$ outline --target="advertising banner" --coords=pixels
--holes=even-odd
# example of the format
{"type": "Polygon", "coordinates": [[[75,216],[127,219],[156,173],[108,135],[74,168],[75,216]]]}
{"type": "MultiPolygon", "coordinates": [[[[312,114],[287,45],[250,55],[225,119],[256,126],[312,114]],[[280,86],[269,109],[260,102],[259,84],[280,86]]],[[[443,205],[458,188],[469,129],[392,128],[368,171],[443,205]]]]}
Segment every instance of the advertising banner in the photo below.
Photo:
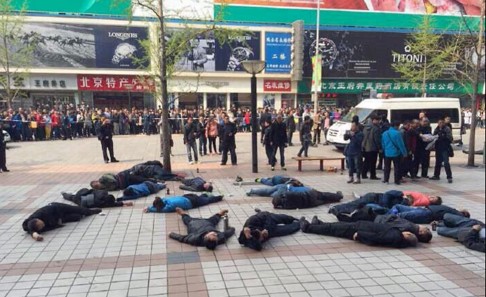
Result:
{"type": "Polygon", "coordinates": [[[139,77],[135,76],[101,75],[78,75],[77,80],[78,90],[83,91],[118,91],[125,92],[129,91],[134,92],[151,92],[155,91],[155,83],[152,79],[148,78],[142,81],[139,77]]]}
{"type": "Polygon", "coordinates": [[[23,27],[19,37],[24,44],[34,46],[34,56],[31,62],[31,68],[97,68],[132,69],[139,68],[135,64],[133,58],[142,58],[145,51],[139,42],[148,38],[148,29],[139,27],[85,25],[50,23],[27,23],[23,27]]]}
{"type": "Polygon", "coordinates": [[[261,32],[252,32],[241,36],[239,36],[229,41],[222,46],[218,44],[216,45],[215,60],[216,71],[229,71],[233,72],[238,71],[244,71],[241,63],[248,60],[261,60],[260,45],[260,40],[261,32]]]}
{"type": "Polygon", "coordinates": [[[291,38],[291,33],[277,33],[267,32],[265,38],[265,46],[266,66],[265,73],[291,73],[291,49],[292,45],[291,38]]]}
{"type": "Polygon", "coordinates": [[[322,64],[322,55],[319,55],[319,54],[312,57],[312,65],[313,69],[312,82],[312,92],[321,92],[322,71],[322,67],[319,66],[322,64]]]}
{"type": "MultiPolygon", "coordinates": [[[[321,0],[320,9],[344,10],[357,10],[383,12],[408,13],[413,14],[422,14],[459,15],[480,15],[481,0],[455,1],[457,0],[357,0],[353,1],[333,0],[321,0]]],[[[274,7],[297,8],[317,8],[318,0],[215,0],[216,3],[244,6],[259,6],[274,7]]]]}
{"type": "Polygon", "coordinates": [[[264,86],[264,92],[291,92],[292,88],[292,85],[290,80],[282,80],[264,79],[263,88],[264,86]]]}
{"type": "Polygon", "coordinates": [[[85,14],[121,15],[126,16],[127,10],[130,6],[131,2],[130,0],[120,0],[114,5],[112,0],[77,0],[73,1],[59,0],[50,0],[46,1],[34,0],[12,0],[12,6],[17,10],[25,9],[30,12],[43,12],[62,13],[85,14]]]}
{"type": "MultiPolygon", "coordinates": [[[[405,33],[387,32],[335,31],[320,31],[319,51],[322,56],[322,78],[399,78],[400,74],[393,69],[393,64],[405,59],[414,61],[418,64],[425,62],[425,56],[413,53],[412,49],[406,45],[406,41],[409,35],[405,33]]],[[[306,31],[304,38],[304,76],[308,77],[312,77],[312,62],[311,57],[315,56],[316,46],[316,35],[315,31],[306,31]]],[[[452,64],[447,67],[450,75],[455,70],[458,65],[452,64]]],[[[446,79],[448,73],[444,73],[446,79]]]]}

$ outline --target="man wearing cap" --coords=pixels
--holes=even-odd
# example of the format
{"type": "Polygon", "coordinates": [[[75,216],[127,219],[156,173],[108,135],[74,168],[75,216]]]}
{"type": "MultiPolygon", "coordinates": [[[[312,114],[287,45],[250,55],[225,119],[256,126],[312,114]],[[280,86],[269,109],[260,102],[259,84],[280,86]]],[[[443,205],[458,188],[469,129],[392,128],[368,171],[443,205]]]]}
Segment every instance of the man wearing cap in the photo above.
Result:
{"type": "Polygon", "coordinates": [[[222,210],[218,213],[207,219],[201,218],[192,218],[185,211],[180,208],[176,208],[176,213],[182,216],[182,220],[187,228],[187,235],[182,235],[172,232],[170,233],[169,237],[180,242],[195,246],[204,246],[210,250],[214,250],[218,245],[223,244],[235,233],[235,229],[233,227],[221,232],[216,228],[222,217],[228,213],[228,210],[222,210]]]}

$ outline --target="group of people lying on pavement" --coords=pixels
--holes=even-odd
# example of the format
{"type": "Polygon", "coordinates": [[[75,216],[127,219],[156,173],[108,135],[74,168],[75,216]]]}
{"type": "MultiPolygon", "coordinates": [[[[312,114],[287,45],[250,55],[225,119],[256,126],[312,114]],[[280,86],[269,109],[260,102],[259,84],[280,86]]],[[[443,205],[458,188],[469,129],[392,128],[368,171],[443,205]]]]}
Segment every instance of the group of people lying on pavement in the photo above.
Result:
{"type": "MultiPolygon", "coordinates": [[[[339,222],[324,222],[315,215],[309,223],[304,216],[300,219],[284,214],[278,214],[255,209],[256,213],[247,219],[237,240],[241,245],[258,251],[262,250],[265,242],[272,238],[289,235],[299,231],[306,233],[337,237],[352,240],[369,245],[376,245],[400,248],[416,246],[418,242],[427,243],[432,240],[432,231],[427,227],[419,224],[432,224],[437,227],[438,234],[456,239],[470,249],[485,252],[485,234],[484,223],[470,218],[469,212],[442,205],[442,198],[411,191],[390,191],[383,193],[368,193],[362,196],[355,195],[355,200],[335,205],[329,208],[329,213],[335,215],[339,222]]],[[[105,175],[97,181],[91,183],[93,189],[82,189],[74,194],[62,193],[64,199],[73,202],[76,206],[59,203],[52,203],[38,210],[23,222],[23,229],[37,240],[42,240],[41,233],[101,212],[101,208],[112,207],[133,206],[130,200],[156,193],[166,187],[161,181],[170,180],[183,180],[180,189],[196,192],[206,192],[199,195],[190,193],[180,196],[156,197],[151,206],[144,208],[144,212],[178,213],[187,229],[187,235],[171,233],[170,238],[190,245],[201,246],[214,250],[218,245],[223,244],[235,234],[235,229],[225,226],[225,231],[219,231],[218,225],[222,217],[227,214],[229,210],[222,210],[208,219],[190,217],[186,210],[222,201],[223,196],[219,195],[215,196],[210,193],[213,189],[212,185],[201,178],[187,179],[165,172],[159,161],[151,161],[110,176],[105,175]],[[123,196],[117,199],[107,191],[123,190],[123,196]]],[[[328,203],[338,203],[344,198],[341,192],[335,193],[321,192],[306,186],[296,179],[279,176],[254,180],[268,187],[252,189],[246,194],[271,197],[274,209],[296,209],[316,207],[328,203]]]]}

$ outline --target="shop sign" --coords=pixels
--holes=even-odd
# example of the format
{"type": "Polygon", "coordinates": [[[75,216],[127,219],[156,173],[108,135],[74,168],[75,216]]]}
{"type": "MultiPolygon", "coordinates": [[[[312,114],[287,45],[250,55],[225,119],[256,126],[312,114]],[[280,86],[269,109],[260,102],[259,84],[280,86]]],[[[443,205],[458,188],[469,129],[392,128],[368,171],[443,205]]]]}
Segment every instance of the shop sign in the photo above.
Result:
{"type": "Polygon", "coordinates": [[[119,91],[124,92],[128,91],[139,92],[151,92],[155,91],[155,83],[153,79],[149,78],[144,79],[136,76],[98,75],[78,75],[77,82],[79,91],[119,91]]]}
{"type": "MultiPolygon", "coordinates": [[[[421,83],[398,82],[394,81],[355,81],[334,80],[330,81],[326,81],[322,82],[322,92],[345,93],[360,93],[366,90],[372,89],[378,92],[397,93],[409,94],[412,93],[420,93],[422,88],[421,83]]],[[[426,92],[431,94],[450,93],[461,93],[465,91],[462,85],[453,81],[434,81],[426,84],[426,92]]]]}
{"type": "Polygon", "coordinates": [[[265,79],[264,82],[264,92],[291,92],[292,88],[292,85],[290,80],[275,80],[265,79]]]}
{"type": "Polygon", "coordinates": [[[291,73],[291,48],[292,44],[291,39],[292,38],[291,33],[277,33],[267,32],[265,40],[266,42],[265,52],[266,58],[266,66],[265,73],[291,73]]]}

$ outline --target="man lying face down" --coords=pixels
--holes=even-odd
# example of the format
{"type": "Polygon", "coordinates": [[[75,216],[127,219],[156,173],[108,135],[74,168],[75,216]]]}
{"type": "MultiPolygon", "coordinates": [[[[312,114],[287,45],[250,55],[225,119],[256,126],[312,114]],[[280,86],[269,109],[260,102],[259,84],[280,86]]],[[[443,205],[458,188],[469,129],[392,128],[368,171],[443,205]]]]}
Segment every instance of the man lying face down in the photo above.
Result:
{"type": "Polygon", "coordinates": [[[87,216],[100,213],[102,209],[90,209],[82,207],[53,202],[48,205],[41,208],[36,211],[25,220],[22,225],[24,231],[28,232],[34,240],[41,241],[44,239],[40,234],[47,231],[62,227],[64,223],[73,222],[78,221],[87,216]]]}
{"type": "Polygon", "coordinates": [[[205,193],[201,195],[191,194],[187,194],[180,196],[171,196],[163,198],[159,197],[155,198],[152,206],[144,208],[144,212],[159,213],[166,213],[175,212],[178,207],[183,210],[187,210],[204,206],[213,203],[219,202],[223,200],[223,196],[221,195],[216,196],[209,194],[205,193]]]}
{"type": "Polygon", "coordinates": [[[198,192],[211,192],[213,191],[213,187],[211,183],[207,182],[203,179],[199,177],[195,177],[197,178],[189,179],[185,179],[181,181],[183,185],[180,185],[180,189],[189,191],[198,192]]]}
{"type": "Polygon", "coordinates": [[[176,212],[181,215],[183,223],[187,226],[187,235],[182,235],[172,232],[169,237],[180,242],[195,246],[203,246],[213,251],[218,245],[223,244],[235,233],[235,228],[230,228],[221,233],[217,228],[217,226],[222,217],[228,213],[228,210],[222,210],[218,213],[207,219],[190,217],[185,211],[180,208],[176,208],[176,212]]]}
{"type": "Polygon", "coordinates": [[[299,230],[299,223],[296,218],[283,214],[276,214],[268,212],[263,212],[256,210],[258,213],[247,219],[238,239],[240,244],[252,249],[259,251],[261,251],[263,247],[263,243],[269,240],[270,238],[284,236],[292,234],[299,230]]]}
{"type": "Polygon", "coordinates": [[[323,205],[329,203],[337,203],[343,199],[343,194],[339,190],[337,193],[321,192],[313,189],[307,192],[287,192],[281,193],[277,196],[272,199],[272,203],[275,209],[300,209],[311,208],[323,205]]]}
{"type": "Polygon", "coordinates": [[[300,228],[303,232],[349,239],[369,245],[376,245],[402,248],[412,246],[416,246],[418,241],[417,237],[412,233],[408,231],[402,231],[399,227],[386,223],[378,223],[366,221],[328,223],[321,221],[315,216],[310,224],[303,216],[300,220],[300,228]]]}

